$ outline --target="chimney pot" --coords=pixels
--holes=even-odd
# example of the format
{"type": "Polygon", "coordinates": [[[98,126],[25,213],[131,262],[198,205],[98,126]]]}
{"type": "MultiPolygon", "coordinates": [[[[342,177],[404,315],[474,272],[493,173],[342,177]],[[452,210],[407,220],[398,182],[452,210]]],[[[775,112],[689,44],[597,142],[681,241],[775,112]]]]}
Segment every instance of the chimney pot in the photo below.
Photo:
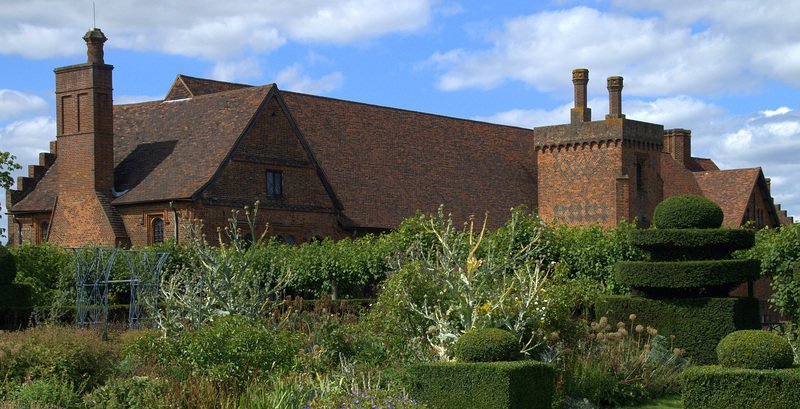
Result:
{"type": "Polygon", "coordinates": [[[99,28],[92,28],[85,34],[83,38],[86,42],[87,48],[88,63],[95,63],[104,64],[104,58],[103,43],[108,40],[99,28]]]}

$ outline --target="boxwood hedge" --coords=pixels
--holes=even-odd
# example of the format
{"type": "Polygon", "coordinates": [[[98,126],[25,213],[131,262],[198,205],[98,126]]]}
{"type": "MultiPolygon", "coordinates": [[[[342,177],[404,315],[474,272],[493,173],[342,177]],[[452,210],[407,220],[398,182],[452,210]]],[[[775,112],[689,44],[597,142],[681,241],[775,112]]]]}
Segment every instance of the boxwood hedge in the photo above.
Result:
{"type": "Polygon", "coordinates": [[[551,409],[555,385],[556,370],[553,364],[534,361],[504,361],[471,363],[445,362],[410,365],[407,370],[408,380],[407,385],[409,394],[416,400],[426,403],[429,407],[441,409],[551,409]]]}
{"type": "Polygon", "coordinates": [[[719,293],[718,296],[726,296],[729,291],[745,281],[758,279],[760,272],[760,265],[758,260],[701,260],[699,261],[648,262],[636,261],[625,261],[616,263],[615,276],[617,282],[635,289],[650,296],[662,297],[666,294],[676,297],[688,297],[702,294],[719,293]],[[706,289],[702,291],[695,291],[691,289],[706,289]],[[711,291],[716,288],[720,291],[711,291]],[[681,290],[679,292],[670,290],[681,290]]]}
{"type": "Polygon", "coordinates": [[[724,367],[732,367],[750,369],[782,369],[791,367],[794,361],[794,355],[792,347],[787,339],[777,334],[761,330],[741,330],[729,334],[720,341],[716,348],[718,363],[724,367]]]}
{"type": "Polygon", "coordinates": [[[697,228],[702,229],[715,228],[719,228],[723,222],[724,216],[723,212],[719,205],[707,198],[696,195],[682,195],[668,198],[657,205],[654,211],[653,218],[653,225],[659,229],[688,229],[697,228]]]}
{"type": "Polygon", "coordinates": [[[629,233],[630,244],[651,253],[653,261],[672,260],[692,260],[725,259],[730,258],[731,253],[736,250],[752,248],[755,244],[755,231],[746,229],[649,229],[645,230],[634,230],[629,233]]]}
{"type": "Polygon", "coordinates": [[[594,310],[596,316],[606,316],[610,322],[627,322],[630,314],[635,314],[638,323],[656,328],[660,334],[666,336],[675,335],[674,346],[686,350],[693,364],[714,364],[717,360],[715,348],[721,339],[732,332],[744,329],[761,329],[758,305],[758,299],[750,297],[706,298],[682,298],[652,299],[635,296],[602,296],[595,301],[594,310]]]}
{"type": "Polygon", "coordinates": [[[695,366],[684,371],[681,376],[683,404],[685,409],[720,409],[743,408],[776,409],[792,409],[797,408],[800,401],[800,369],[796,366],[790,369],[772,370],[764,370],[733,368],[725,368],[718,366],[695,366]]]}

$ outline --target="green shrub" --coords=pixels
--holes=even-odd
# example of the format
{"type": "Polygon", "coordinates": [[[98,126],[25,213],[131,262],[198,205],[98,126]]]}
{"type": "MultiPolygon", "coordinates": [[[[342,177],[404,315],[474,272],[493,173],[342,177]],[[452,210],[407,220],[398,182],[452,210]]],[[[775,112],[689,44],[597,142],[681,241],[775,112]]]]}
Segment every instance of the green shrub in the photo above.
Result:
{"type": "Polygon", "coordinates": [[[780,308],[781,314],[788,317],[796,324],[800,319],[800,269],[795,276],[795,263],[800,264],[800,222],[791,225],[781,226],[777,228],[764,228],[756,231],[756,245],[752,249],[735,253],[736,258],[753,258],[761,261],[761,274],[775,279],[772,287],[775,291],[770,298],[770,301],[780,308]]]}
{"type": "Polygon", "coordinates": [[[559,223],[552,223],[544,230],[542,240],[547,243],[544,253],[545,262],[557,262],[563,273],[565,279],[575,279],[593,282],[598,290],[608,294],[624,294],[628,292],[629,288],[616,282],[614,278],[614,266],[616,262],[624,260],[647,260],[647,254],[642,250],[630,244],[628,238],[629,232],[636,231],[636,224],[623,221],[613,228],[595,224],[588,226],[571,226],[559,223]]]}
{"type": "Polygon", "coordinates": [[[756,280],[759,276],[759,260],[694,260],[687,261],[644,262],[638,261],[625,261],[617,263],[615,277],[618,282],[638,290],[648,297],[663,298],[667,297],[680,298],[703,296],[725,296],[740,284],[748,280],[756,280]]]}
{"type": "Polygon", "coordinates": [[[468,331],[459,337],[454,346],[454,354],[456,359],[460,362],[479,362],[512,361],[520,358],[520,346],[517,338],[509,331],[497,328],[479,328],[468,331]]]}
{"type": "Polygon", "coordinates": [[[0,372],[10,381],[22,383],[30,377],[37,379],[56,377],[71,382],[78,392],[84,392],[104,383],[115,372],[115,364],[120,356],[118,344],[112,341],[101,341],[99,333],[95,331],[48,325],[44,325],[23,331],[13,332],[0,332],[0,372]]]}
{"type": "Polygon", "coordinates": [[[0,310],[13,309],[28,309],[32,307],[31,292],[31,286],[28,284],[9,284],[7,285],[0,285],[0,310]]]}
{"type": "Polygon", "coordinates": [[[4,285],[11,284],[17,276],[17,268],[15,258],[13,254],[4,246],[0,244],[0,285],[4,285]]]}
{"type": "Polygon", "coordinates": [[[445,409],[460,409],[464,408],[479,409],[551,409],[556,375],[555,365],[536,361],[515,361],[513,362],[496,362],[462,363],[458,362],[419,364],[409,366],[407,370],[408,380],[406,386],[411,397],[427,404],[432,408],[445,409]]]}
{"type": "Polygon", "coordinates": [[[633,296],[601,296],[596,301],[594,311],[599,316],[607,316],[610,322],[626,321],[629,314],[636,314],[638,322],[645,322],[658,329],[659,333],[666,336],[675,335],[674,343],[686,350],[686,354],[693,364],[715,364],[717,359],[715,349],[720,340],[731,332],[744,329],[761,329],[761,324],[758,309],[758,299],[749,297],[658,299],[651,299],[633,296]]]}
{"type": "Polygon", "coordinates": [[[653,226],[659,229],[708,229],[719,228],[722,224],[724,217],[722,210],[719,205],[709,199],[696,195],[682,195],[669,198],[663,201],[656,206],[653,216],[653,226]]]}
{"type": "Polygon", "coordinates": [[[776,334],[760,330],[740,330],[729,334],[720,341],[716,349],[718,364],[724,367],[732,367],[748,369],[781,369],[791,367],[794,361],[794,356],[792,348],[787,339],[776,334]]]}
{"type": "Polygon", "coordinates": [[[684,371],[681,378],[682,382],[682,393],[684,408],[689,409],[719,409],[742,408],[777,409],[792,409],[797,408],[800,401],[800,368],[783,369],[779,370],[761,370],[734,368],[725,368],[717,366],[695,366],[684,371]]]}
{"type": "Polygon", "coordinates": [[[301,334],[284,331],[275,333],[264,326],[257,321],[247,317],[233,315],[222,317],[217,317],[215,321],[202,325],[198,329],[182,331],[174,338],[161,338],[152,332],[145,332],[130,341],[129,352],[146,359],[153,359],[164,364],[174,372],[176,377],[185,379],[189,374],[199,375],[212,382],[219,382],[225,386],[241,388],[258,373],[267,371],[288,369],[301,346],[301,334]]]}
{"type": "Polygon", "coordinates": [[[50,243],[44,243],[37,245],[26,242],[12,250],[16,257],[18,269],[17,281],[28,283],[32,286],[32,295],[34,304],[41,307],[51,305],[54,300],[59,298],[64,291],[74,291],[75,285],[75,272],[67,254],[60,248],[50,243]]]}
{"type": "Polygon", "coordinates": [[[142,376],[134,376],[127,378],[114,378],[101,387],[97,388],[83,398],[84,406],[99,409],[146,409],[167,406],[163,401],[166,390],[166,382],[157,378],[142,376]]]}
{"type": "Polygon", "coordinates": [[[21,384],[17,390],[11,393],[8,399],[18,405],[17,407],[27,407],[32,404],[39,404],[47,407],[68,408],[77,408],[80,401],[80,396],[75,390],[75,386],[72,380],[67,378],[53,377],[48,377],[43,379],[30,379],[21,384]]]}
{"type": "Polygon", "coordinates": [[[646,229],[631,231],[629,236],[631,244],[643,250],[650,252],[652,261],[725,259],[730,258],[732,251],[751,248],[755,245],[755,231],[748,229],[646,229]]]}

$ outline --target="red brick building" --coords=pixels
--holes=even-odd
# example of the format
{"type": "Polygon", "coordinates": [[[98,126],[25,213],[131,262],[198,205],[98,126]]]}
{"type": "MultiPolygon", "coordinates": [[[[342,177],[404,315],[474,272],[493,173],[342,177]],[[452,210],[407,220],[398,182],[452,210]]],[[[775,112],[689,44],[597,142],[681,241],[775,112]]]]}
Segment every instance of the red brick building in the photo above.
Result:
{"type": "Polygon", "coordinates": [[[586,103],[587,70],[574,70],[575,104],[569,124],[526,129],[364,104],[279,90],[276,85],[252,86],[178,76],[163,101],[112,106],[112,67],[103,61],[104,34],[96,28],[84,35],[88,48],[88,63],[56,69],[57,137],[51,147],[6,196],[9,213],[9,244],[49,241],[64,245],[147,245],[169,238],[184,239],[186,221],[201,219],[210,238],[234,211],[260,200],[259,221],[269,223],[270,232],[296,244],[317,237],[344,237],[394,228],[417,211],[434,212],[442,203],[457,221],[489,212],[491,226],[498,226],[508,217],[510,208],[525,204],[548,221],[557,218],[567,223],[615,226],[620,220],[636,220],[648,226],[655,205],[666,197],[686,193],[701,194],[718,202],[726,213],[726,223],[739,225],[753,219],[760,227],[790,221],[772,202],[768,181],[759,168],[721,171],[709,160],[690,156],[690,132],[627,119],[621,109],[622,77],[608,78],[610,112],[603,120],[593,121],[586,103]]]}

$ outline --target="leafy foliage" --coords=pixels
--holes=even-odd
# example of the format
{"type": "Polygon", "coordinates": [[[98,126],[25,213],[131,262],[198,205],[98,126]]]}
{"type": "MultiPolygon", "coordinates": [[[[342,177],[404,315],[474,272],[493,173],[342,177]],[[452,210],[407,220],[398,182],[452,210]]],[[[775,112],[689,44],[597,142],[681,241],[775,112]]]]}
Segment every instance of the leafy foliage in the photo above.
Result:
{"type": "Polygon", "coordinates": [[[33,300],[36,305],[41,306],[48,305],[55,299],[59,298],[63,292],[74,291],[75,275],[72,265],[66,253],[58,247],[48,242],[37,245],[25,242],[12,250],[16,257],[18,272],[17,281],[31,284],[33,291],[33,300]]]}
{"type": "MultiPolygon", "coordinates": [[[[16,157],[8,152],[0,152],[0,188],[7,190],[10,189],[14,182],[10,172],[21,169],[23,167],[15,162],[16,157]]],[[[0,228],[0,237],[4,237],[5,228],[0,228]]],[[[0,210],[2,210],[2,206],[0,204],[0,210]]]]}
{"type": "Polygon", "coordinates": [[[789,317],[796,324],[800,318],[800,275],[794,275],[793,263],[800,263],[800,223],[776,228],[764,228],[756,232],[756,246],[748,250],[736,252],[734,257],[758,259],[761,263],[761,274],[774,278],[773,288],[775,291],[770,300],[779,308],[782,314],[789,317]]]}
{"type": "Polygon", "coordinates": [[[577,279],[593,283],[602,292],[608,294],[623,294],[628,292],[628,287],[618,284],[614,278],[614,266],[617,261],[630,260],[644,260],[648,258],[644,251],[630,244],[628,240],[629,232],[636,230],[635,224],[623,221],[615,228],[604,227],[597,224],[589,226],[570,226],[558,223],[547,226],[543,233],[542,241],[546,243],[545,252],[545,262],[557,262],[560,266],[563,278],[568,280],[577,279]]]}
{"type": "Polygon", "coordinates": [[[504,228],[490,234],[484,226],[477,232],[473,220],[465,223],[460,232],[441,208],[437,216],[418,216],[418,221],[425,226],[424,233],[419,234],[419,239],[392,260],[393,271],[386,288],[397,293],[384,293],[380,299],[400,297],[401,303],[392,305],[401,309],[398,315],[416,317],[406,324],[423,325],[426,334],[419,334],[419,327],[407,331],[424,337],[444,358],[449,355],[448,350],[461,334],[475,328],[494,327],[507,329],[515,335],[526,352],[535,345],[532,328],[546,316],[546,301],[541,297],[546,279],[546,269],[542,267],[540,257],[544,247],[540,239],[544,225],[539,223],[533,232],[525,228],[525,221],[531,218],[521,210],[515,210],[504,228]]]}
{"type": "MultiPolygon", "coordinates": [[[[198,325],[225,315],[235,314],[251,317],[262,317],[268,309],[270,300],[275,300],[291,279],[289,267],[280,262],[266,265],[266,271],[255,269],[261,265],[254,262],[258,252],[250,249],[262,247],[266,241],[264,235],[251,245],[246,242],[237,225],[238,212],[234,211],[225,230],[229,244],[222,241],[222,232],[219,232],[219,247],[211,247],[201,233],[201,222],[197,221],[189,227],[191,247],[195,248],[198,265],[196,270],[182,270],[180,274],[174,274],[162,281],[162,291],[166,302],[169,306],[160,323],[162,330],[166,333],[183,328],[188,324],[198,325]]],[[[251,232],[255,232],[255,223],[258,207],[257,203],[252,213],[245,207],[245,215],[251,232]]]]}
{"type": "Polygon", "coordinates": [[[17,267],[14,255],[4,246],[0,244],[0,285],[11,284],[17,276],[17,267]]]}

